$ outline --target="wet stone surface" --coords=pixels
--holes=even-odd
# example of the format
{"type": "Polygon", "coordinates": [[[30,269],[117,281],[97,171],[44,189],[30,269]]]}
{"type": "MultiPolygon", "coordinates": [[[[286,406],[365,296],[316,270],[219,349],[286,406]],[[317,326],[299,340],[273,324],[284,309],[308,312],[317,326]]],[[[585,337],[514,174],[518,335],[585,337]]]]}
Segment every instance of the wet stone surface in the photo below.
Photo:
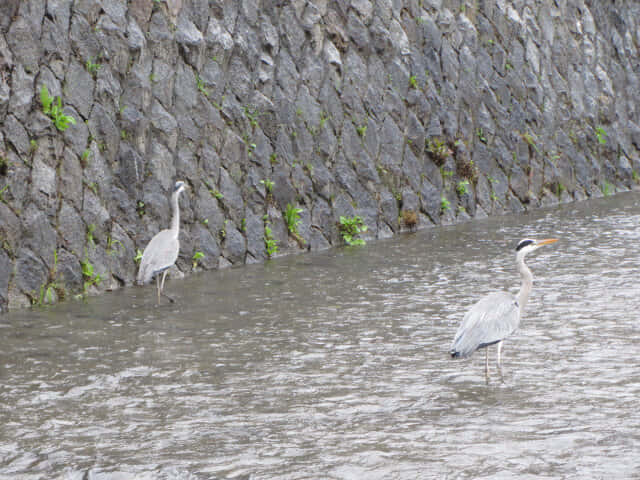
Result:
{"type": "Polygon", "coordinates": [[[65,279],[82,277],[81,264],[89,257],[102,266],[103,281],[93,287],[92,294],[134,282],[136,253],[168,220],[168,194],[175,179],[187,181],[192,195],[181,200],[183,240],[179,269],[188,275],[195,253],[207,254],[198,269],[212,269],[264,260],[265,225],[275,230],[279,255],[342,245],[336,226],[340,216],[361,216],[367,223],[369,240],[403,230],[400,212],[412,209],[419,229],[465,221],[471,217],[520,212],[631,189],[638,185],[640,121],[635,103],[640,94],[640,80],[636,65],[640,9],[636,1],[539,3],[487,1],[465,6],[457,0],[426,1],[288,2],[205,2],[201,1],[57,2],[9,0],[0,5],[0,246],[10,265],[0,284],[0,311],[39,302],[39,290],[56,282],[70,297],[80,289],[65,279]],[[44,85],[76,123],[61,133],[42,109],[39,89],[44,85]],[[304,210],[300,242],[287,235],[284,220],[287,203],[304,210]],[[66,258],[64,279],[50,261],[54,251],[66,258]],[[99,237],[103,248],[94,248],[91,236],[99,237]],[[471,182],[466,192],[458,188],[463,181],[471,182]],[[274,182],[271,193],[264,190],[266,181],[274,182]],[[44,211],[34,224],[31,212],[44,211]],[[24,278],[45,279],[39,286],[24,278]],[[47,242],[30,242],[28,238],[47,238],[47,242]],[[104,248],[118,239],[118,248],[104,248]]]}

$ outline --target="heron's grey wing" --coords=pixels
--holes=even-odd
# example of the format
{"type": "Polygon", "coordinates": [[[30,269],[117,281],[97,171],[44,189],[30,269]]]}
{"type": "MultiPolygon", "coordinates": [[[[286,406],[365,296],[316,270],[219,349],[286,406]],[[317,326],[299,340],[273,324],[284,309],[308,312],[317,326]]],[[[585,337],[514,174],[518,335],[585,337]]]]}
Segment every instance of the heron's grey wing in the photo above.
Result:
{"type": "Polygon", "coordinates": [[[454,338],[451,348],[451,355],[463,357],[471,354],[480,347],[487,346],[502,340],[510,335],[517,329],[519,322],[519,309],[515,296],[505,292],[500,292],[487,295],[471,307],[465,316],[454,338]]]}
{"type": "Polygon", "coordinates": [[[179,242],[177,237],[169,230],[162,230],[153,237],[145,249],[141,260],[137,279],[139,283],[147,283],[155,274],[164,270],[172,266],[175,262],[178,256],[179,250],[179,242]]]}

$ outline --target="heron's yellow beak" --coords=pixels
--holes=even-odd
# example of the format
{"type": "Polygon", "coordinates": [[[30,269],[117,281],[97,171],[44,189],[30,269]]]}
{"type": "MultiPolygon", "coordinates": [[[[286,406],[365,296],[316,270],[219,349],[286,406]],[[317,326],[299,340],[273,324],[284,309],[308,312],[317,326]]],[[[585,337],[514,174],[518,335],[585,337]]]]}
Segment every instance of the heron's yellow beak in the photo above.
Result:
{"type": "Polygon", "coordinates": [[[551,238],[549,239],[544,239],[536,242],[536,246],[541,246],[557,242],[559,240],[555,238],[551,238]]]}

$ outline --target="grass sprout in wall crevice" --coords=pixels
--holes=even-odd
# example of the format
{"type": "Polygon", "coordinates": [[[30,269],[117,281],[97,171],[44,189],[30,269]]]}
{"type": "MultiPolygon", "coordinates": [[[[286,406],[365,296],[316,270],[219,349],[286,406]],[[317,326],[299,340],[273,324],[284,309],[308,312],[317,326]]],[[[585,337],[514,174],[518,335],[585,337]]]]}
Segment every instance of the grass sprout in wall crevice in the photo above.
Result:
{"type": "Polygon", "coordinates": [[[59,282],[57,269],[58,265],[58,253],[55,249],[53,253],[54,263],[52,269],[50,270],[47,282],[41,285],[38,300],[32,299],[32,303],[36,303],[40,306],[55,304],[58,300],[63,300],[66,296],[66,290],[63,283],[59,282]]]}
{"type": "Polygon", "coordinates": [[[357,238],[359,234],[366,232],[368,228],[361,217],[357,215],[353,217],[340,216],[339,221],[339,229],[343,239],[347,245],[354,246],[361,245],[365,245],[366,242],[361,238],[357,238]]]}
{"type": "Polygon", "coordinates": [[[442,212],[445,212],[450,209],[450,203],[448,199],[443,195],[441,198],[441,208],[442,212]]]}
{"type": "Polygon", "coordinates": [[[85,256],[85,259],[80,261],[81,267],[82,272],[84,280],[83,285],[83,292],[75,296],[79,299],[85,298],[88,294],[89,288],[93,285],[99,285],[102,280],[101,276],[94,271],[94,267],[88,258],[88,256],[85,256]]]}
{"type": "Polygon", "coordinates": [[[71,125],[75,125],[76,121],[74,117],[64,114],[63,111],[62,101],[60,97],[51,97],[47,88],[46,85],[42,85],[40,92],[40,97],[42,105],[43,113],[50,117],[56,128],[60,131],[64,131],[71,125]]]}
{"type": "Polygon", "coordinates": [[[275,183],[272,180],[268,179],[267,179],[260,180],[260,184],[264,185],[267,195],[268,195],[272,194],[275,183]]]}
{"type": "Polygon", "coordinates": [[[458,183],[456,189],[457,193],[461,196],[462,196],[468,193],[468,191],[469,181],[465,179],[459,182],[458,183]]]}
{"type": "Polygon", "coordinates": [[[267,222],[264,227],[264,239],[265,247],[268,257],[270,258],[278,252],[278,246],[271,229],[267,222]]]}
{"type": "Polygon", "coordinates": [[[437,166],[442,167],[446,161],[453,153],[445,141],[437,137],[433,137],[425,140],[425,147],[426,151],[431,157],[433,159],[437,166]]]}
{"type": "Polygon", "coordinates": [[[198,267],[199,261],[203,259],[205,256],[202,252],[198,251],[196,251],[192,257],[192,269],[194,270],[198,267]]]}
{"type": "Polygon", "coordinates": [[[288,203],[286,209],[284,213],[284,218],[289,232],[292,236],[297,242],[301,248],[305,248],[306,242],[299,234],[298,231],[298,226],[301,220],[300,217],[300,213],[303,212],[303,209],[294,206],[288,203]]]}
{"type": "Polygon", "coordinates": [[[298,225],[300,222],[300,215],[303,211],[303,209],[294,206],[290,204],[287,204],[284,216],[287,226],[289,232],[294,235],[297,235],[298,231],[297,232],[298,225]]]}

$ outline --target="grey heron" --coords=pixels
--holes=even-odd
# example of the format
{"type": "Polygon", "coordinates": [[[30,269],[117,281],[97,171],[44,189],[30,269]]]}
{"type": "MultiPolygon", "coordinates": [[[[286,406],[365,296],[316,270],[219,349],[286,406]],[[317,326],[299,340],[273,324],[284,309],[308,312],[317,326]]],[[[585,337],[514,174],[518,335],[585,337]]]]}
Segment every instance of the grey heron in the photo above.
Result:
{"type": "Polygon", "coordinates": [[[501,355],[502,342],[518,328],[525,307],[532,288],[533,280],[532,273],[524,262],[525,256],[543,246],[556,242],[555,238],[536,241],[531,239],[524,239],[519,242],[516,248],[516,261],[522,282],[519,293],[515,295],[505,292],[492,293],[484,297],[472,306],[465,316],[455,335],[450,351],[451,357],[467,357],[480,348],[485,348],[485,376],[488,384],[489,375],[488,347],[497,343],[497,366],[502,380],[501,355]]]}
{"type": "Polygon", "coordinates": [[[155,275],[159,304],[161,295],[173,302],[172,298],[163,292],[165,278],[167,271],[175,262],[179,253],[179,229],[180,225],[179,198],[180,193],[185,189],[186,185],[183,181],[177,181],[174,186],[171,197],[171,202],[172,214],[170,228],[162,230],[153,237],[144,250],[140,263],[137,279],[138,284],[143,284],[148,283],[155,275]]]}

